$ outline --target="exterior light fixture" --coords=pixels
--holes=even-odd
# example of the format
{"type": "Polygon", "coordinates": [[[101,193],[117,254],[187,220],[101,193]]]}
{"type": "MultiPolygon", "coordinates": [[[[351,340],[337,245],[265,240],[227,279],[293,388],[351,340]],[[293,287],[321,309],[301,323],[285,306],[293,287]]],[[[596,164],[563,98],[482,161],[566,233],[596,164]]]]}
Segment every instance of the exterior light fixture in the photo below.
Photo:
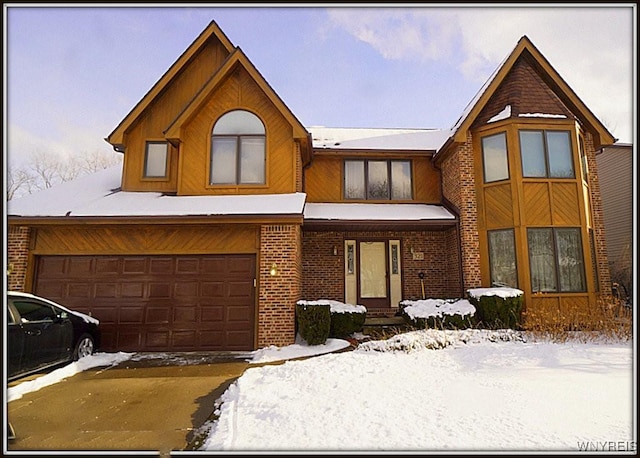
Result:
{"type": "Polygon", "coordinates": [[[337,246],[333,246],[333,255],[336,256],[338,255],[338,251],[337,246]]]}
{"type": "Polygon", "coordinates": [[[269,272],[271,276],[277,276],[278,274],[278,267],[276,263],[274,262],[271,266],[271,267],[269,272]]]}

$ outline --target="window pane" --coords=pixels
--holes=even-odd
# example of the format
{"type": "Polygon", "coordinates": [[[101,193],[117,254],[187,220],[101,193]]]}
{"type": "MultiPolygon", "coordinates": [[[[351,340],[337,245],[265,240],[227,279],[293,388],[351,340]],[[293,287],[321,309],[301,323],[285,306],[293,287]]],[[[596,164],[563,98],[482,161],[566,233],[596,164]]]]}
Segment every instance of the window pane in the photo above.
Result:
{"type": "Polygon", "coordinates": [[[546,177],[546,172],[544,146],[542,132],[534,131],[519,131],[523,177],[546,177]]]}
{"type": "Polygon", "coordinates": [[[514,237],[514,233],[512,229],[508,230],[491,231],[488,233],[490,266],[491,274],[491,283],[503,284],[514,288],[518,286],[514,237]]]}
{"type": "Polygon", "coordinates": [[[368,161],[368,180],[367,199],[389,199],[388,172],[386,161],[368,161]]]}
{"type": "Polygon", "coordinates": [[[236,110],[227,113],[218,119],[213,129],[213,135],[229,135],[252,134],[265,134],[265,129],[260,119],[252,113],[242,110],[236,110]]]}
{"type": "Polygon", "coordinates": [[[392,188],[392,199],[398,200],[411,199],[412,195],[411,172],[410,161],[391,161],[391,170],[392,178],[391,176],[392,188]]]}
{"type": "Polygon", "coordinates": [[[580,292],[585,291],[585,278],[581,239],[579,229],[575,228],[558,228],[556,231],[556,248],[558,260],[558,267],[560,286],[560,291],[565,292],[580,292]]]}
{"type": "Polygon", "coordinates": [[[237,141],[236,137],[214,137],[212,141],[211,174],[211,184],[236,184],[236,151],[237,141]]]}
{"type": "Polygon", "coordinates": [[[350,199],[365,199],[365,191],[364,168],[364,161],[345,161],[345,198],[350,199]]]}
{"type": "Polygon", "coordinates": [[[261,184],[265,183],[265,152],[264,137],[241,137],[240,177],[240,183],[261,184]]]}
{"type": "Polygon", "coordinates": [[[485,182],[490,182],[507,179],[509,178],[507,154],[506,141],[506,137],[504,133],[482,138],[483,159],[483,163],[485,178],[485,182]]]}
{"type": "Polygon", "coordinates": [[[168,143],[147,143],[146,146],[145,169],[144,177],[166,177],[167,168],[166,165],[167,163],[168,143]]]}
{"type": "Polygon", "coordinates": [[[548,131],[546,134],[549,163],[549,170],[550,177],[571,178],[575,177],[574,172],[571,148],[569,136],[569,132],[554,132],[548,131]]]}
{"type": "Polygon", "coordinates": [[[532,291],[536,292],[539,291],[544,292],[557,291],[556,276],[556,269],[552,233],[551,229],[543,228],[545,229],[528,229],[528,243],[530,263],[532,291]]]}

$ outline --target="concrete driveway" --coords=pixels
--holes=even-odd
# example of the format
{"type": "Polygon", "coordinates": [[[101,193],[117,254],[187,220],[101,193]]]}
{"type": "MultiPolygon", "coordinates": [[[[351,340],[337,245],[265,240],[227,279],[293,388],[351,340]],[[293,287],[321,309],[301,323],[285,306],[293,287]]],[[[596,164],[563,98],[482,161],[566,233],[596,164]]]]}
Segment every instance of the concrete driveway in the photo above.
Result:
{"type": "Polygon", "coordinates": [[[213,414],[215,400],[221,396],[228,386],[240,376],[249,365],[246,359],[202,354],[176,354],[155,358],[151,353],[148,357],[136,358],[131,359],[113,367],[86,370],[58,383],[40,389],[8,403],[8,418],[15,430],[16,438],[8,442],[8,451],[76,450],[105,451],[155,451],[167,456],[170,451],[192,450],[201,445],[198,430],[213,414]]]}

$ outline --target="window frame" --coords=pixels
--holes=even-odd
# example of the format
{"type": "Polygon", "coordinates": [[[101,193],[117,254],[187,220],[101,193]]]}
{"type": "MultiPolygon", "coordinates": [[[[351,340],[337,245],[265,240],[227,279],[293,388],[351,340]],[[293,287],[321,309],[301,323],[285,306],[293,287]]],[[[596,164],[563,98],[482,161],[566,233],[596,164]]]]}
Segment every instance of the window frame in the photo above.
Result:
{"type": "Polygon", "coordinates": [[[562,227],[531,227],[527,228],[527,253],[529,260],[530,285],[532,293],[584,293],[588,291],[586,272],[586,266],[584,254],[584,241],[582,235],[581,227],[562,227]],[[543,290],[537,289],[534,283],[531,250],[530,235],[532,231],[544,231],[550,231],[551,237],[551,247],[553,258],[555,289],[551,290],[543,290]],[[570,230],[574,231],[578,238],[578,245],[576,253],[579,258],[573,258],[579,260],[582,289],[562,289],[563,279],[561,273],[561,266],[558,251],[558,231],[567,231],[570,230]]]}
{"type": "Polygon", "coordinates": [[[487,245],[489,260],[489,272],[491,285],[497,283],[494,274],[494,266],[493,262],[495,257],[492,248],[492,234],[509,232],[511,236],[514,269],[514,275],[515,283],[508,285],[509,287],[518,288],[518,275],[517,248],[515,238],[515,231],[512,227],[503,229],[487,230],[487,245]]]}
{"type": "Polygon", "coordinates": [[[169,178],[169,167],[170,149],[170,145],[167,141],[157,140],[151,140],[145,142],[145,148],[143,170],[143,179],[148,180],[165,180],[169,178]],[[164,171],[164,175],[149,175],[148,173],[149,159],[151,150],[148,148],[153,145],[165,145],[164,171]]]}
{"type": "Polygon", "coordinates": [[[508,136],[506,131],[502,131],[486,135],[481,137],[480,142],[482,158],[483,180],[485,184],[507,181],[510,180],[509,153],[508,140],[508,136]],[[488,138],[502,136],[504,140],[504,156],[506,168],[506,177],[489,180],[487,178],[487,164],[484,141],[488,138]]]}
{"type": "Polygon", "coordinates": [[[414,197],[413,160],[409,159],[391,159],[369,158],[345,158],[343,161],[343,199],[350,201],[412,201],[414,197]],[[370,196],[369,183],[369,162],[386,162],[386,172],[387,182],[386,187],[388,198],[374,198],[370,196]],[[409,165],[410,195],[408,198],[394,198],[393,193],[393,163],[405,163],[409,165]],[[363,175],[364,197],[350,197],[348,193],[346,169],[349,162],[358,163],[363,163],[362,171],[363,175]]]}
{"type": "Polygon", "coordinates": [[[548,179],[571,180],[576,178],[576,169],[574,157],[574,147],[570,130],[560,129],[546,129],[526,128],[524,129],[518,129],[518,142],[520,157],[521,174],[524,179],[548,179]],[[523,144],[521,134],[522,132],[535,133],[540,133],[542,140],[542,157],[544,161],[545,169],[544,175],[526,175],[523,157],[523,144]],[[553,176],[552,174],[548,136],[551,133],[565,133],[568,141],[568,149],[571,168],[571,176],[553,176]]]}
{"type": "Polygon", "coordinates": [[[241,109],[226,112],[218,118],[211,129],[209,154],[209,173],[208,182],[209,186],[223,187],[230,186],[265,186],[267,183],[267,141],[266,128],[263,121],[254,113],[250,111],[241,109]],[[214,158],[214,147],[215,139],[230,139],[235,140],[234,158],[235,174],[234,181],[222,182],[214,182],[214,170],[213,166],[214,158]],[[243,141],[248,139],[262,139],[261,172],[262,178],[261,182],[243,181],[242,177],[243,171],[242,165],[243,159],[243,141]],[[247,132],[216,134],[214,131],[219,122],[227,115],[235,112],[242,112],[251,115],[260,123],[263,133],[247,132]]]}

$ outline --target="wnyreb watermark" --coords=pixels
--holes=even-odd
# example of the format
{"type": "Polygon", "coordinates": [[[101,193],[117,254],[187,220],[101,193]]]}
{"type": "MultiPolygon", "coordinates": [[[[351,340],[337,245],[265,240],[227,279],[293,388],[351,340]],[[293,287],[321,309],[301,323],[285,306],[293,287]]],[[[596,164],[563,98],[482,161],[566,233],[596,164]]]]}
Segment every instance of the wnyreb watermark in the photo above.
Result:
{"type": "Polygon", "coordinates": [[[594,452],[637,452],[637,445],[636,441],[578,441],[578,447],[579,451],[594,452]]]}

